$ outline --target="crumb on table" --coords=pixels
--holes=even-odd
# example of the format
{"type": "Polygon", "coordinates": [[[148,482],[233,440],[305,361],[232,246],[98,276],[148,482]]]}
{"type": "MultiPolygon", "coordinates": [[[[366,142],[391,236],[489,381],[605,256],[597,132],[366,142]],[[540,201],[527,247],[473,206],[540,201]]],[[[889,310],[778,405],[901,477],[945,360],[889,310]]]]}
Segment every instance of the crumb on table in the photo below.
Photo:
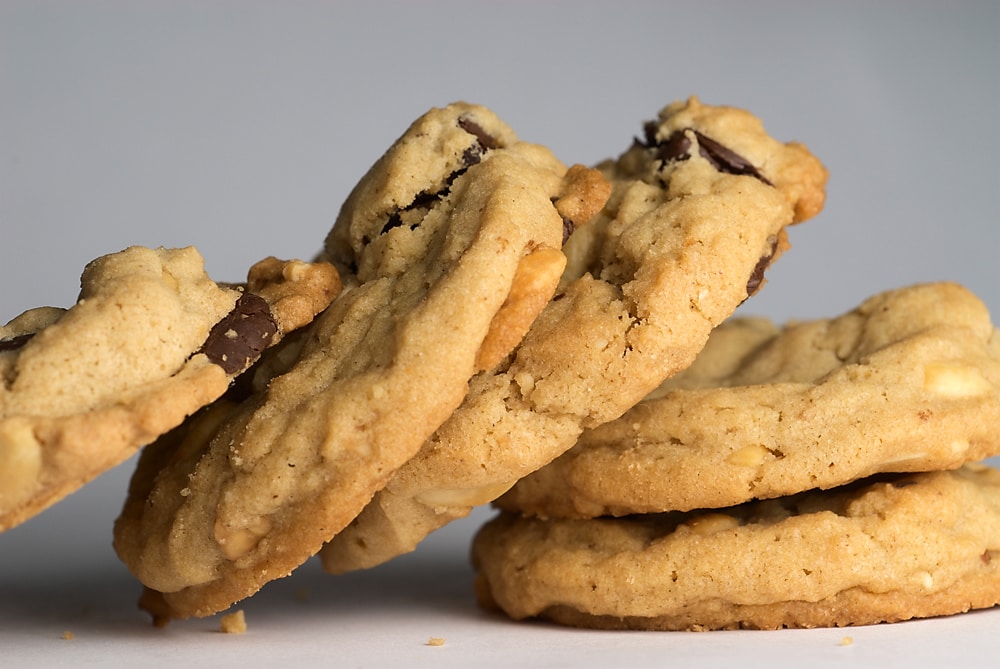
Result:
{"type": "Polygon", "coordinates": [[[442,637],[430,637],[428,640],[426,645],[431,646],[442,646],[446,644],[446,639],[442,637]]]}
{"type": "Polygon", "coordinates": [[[246,632],[247,628],[244,611],[241,609],[232,613],[222,616],[220,628],[222,632],[229,634],[242,634],[246,632]]]}

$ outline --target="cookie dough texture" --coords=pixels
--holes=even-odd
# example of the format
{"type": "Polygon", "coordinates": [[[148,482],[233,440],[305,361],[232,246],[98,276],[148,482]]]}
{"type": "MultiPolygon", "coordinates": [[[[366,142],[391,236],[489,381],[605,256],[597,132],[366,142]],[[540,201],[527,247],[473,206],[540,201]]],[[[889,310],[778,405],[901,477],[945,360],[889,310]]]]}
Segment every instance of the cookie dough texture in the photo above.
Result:
{"type": "Polygon", "coordinates": [[[571,235],[565,249],[569,261],[556,296],[541,312],[516,350],[499,366],[475,376],[465,402],[386,485],[358,518],[322,550],[323,566],[332,573],[370,567],[413,549],[427,534],[504,493],[514,482],[572,447],[581,430],[616,418],[668,377],[690,365],[711,331],[760,286],[766,266],[786,248],[785,227],[815,215],[822,207],[827,172],[803,145],[773,140],[754,116],[739,109],[704,105],[693,99],[668,106],[645,130],[645,137],[617,159],[599,166],[613,187],[605,208],[571,235]]]}
{"type": "Polygon", "coordinates": [[[953,468],[1000,453],[1000,338],[983,303],[967,289],[952,283],[919,284],[878,294],[845,315],[779,327],[763,319],[737,318],[720,325],[694,364],[617,420],[585,432],[573,448],[546,467],[518,482],[497,504],[502,508],[540,516],[589,517],[729,506],[756,498],[770,498],[814,488],[829,488],[880,472],[911,472],[953,468]]]}
{"type": "Polygon", "coordinates": [[[379,159],[347,199],[325,244],[325,255],[345,276],[347,289],[311,326],[263,359],[246,396],[228,397],[143,451],[115,532],[115,547],[122,560],[147,588],[142,604],[159,620],[210,615],[253,593],[270,580],[288,575],[357,515],[372,496],[459,405],[475,372],[507,354],[538,309],[552,295],[565,262],[561,251],[564,221],[557,204],[576,187],[568,169],[543,147],[522,142],[490,110],[473,105],[457,103],[422,115],[379,159]]]}
{"type": "Polygon", "coordinates": [[[474,540],[473,557],[477,570],[477,594],[484,607],[501,610],[515,619],[539,617],[574,626],[611,629],[688,630],[840,626],[870,624],[957,613],[1000,604],[1000,471],[972,464],[953,471],[875,477],[844,487],[710,511],[598,519],[540,520],[505,512],[484,526],[474,540]]]}
{"type": "Polygon", "coordinates": [[[292,312],[238,286],[226,286],[212,281],[205,272],[203,259],[194,248],[164,249],[133,247],[93,260],[83,271],[78,301],[69,309],[44,307],[27,311],[0,329],[0,530],[5,530],[38,513],[178,424],[187,416],[224,394],[230,383],[263,348],[277,342],[284,332],[304,324],[331,300],[340,283],[333,266],[267,260],[250,272],[254,288],[274,297],[278,290],[300,306],[292,312]],[[229,329],[254,337],[255,350],[241,340],[226,349],[242,358],[224,361],[218,345],[229,329]],[[248,329],[240,322],[249,310],[256,313],[248,329]],[[224,332],[213,338],[212,333],[221,321],[227,323],[224,332]]]}

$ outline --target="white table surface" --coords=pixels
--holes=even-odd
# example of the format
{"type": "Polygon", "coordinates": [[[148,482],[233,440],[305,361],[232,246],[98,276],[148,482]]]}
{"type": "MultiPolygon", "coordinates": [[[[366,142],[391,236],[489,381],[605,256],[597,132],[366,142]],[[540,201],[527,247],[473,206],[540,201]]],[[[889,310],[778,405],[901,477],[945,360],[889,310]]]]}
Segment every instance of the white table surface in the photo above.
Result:
{"type": "MultiPolygon", "coordinates": [[[[264,256],[309,257],[318,249],[345,195],[370,164],[422,111],[460,98],[490,106],[525,139],[547,144],[566,162],[592,163],[623,151],[646,119],[668,102],[694,93],[709,103],[742,106],[754,111],[777,138],[803,140],[831,169],[826,211],[792,232],[793,249],[769,270],[767,287],[740,310],[781,319],[835,316],[875,292],[921,281],[955,280],[979,294],[994,313],[1000,313],[996,260],[1000,247],[1000,76],[1000,4],[984,2],[457,2],[273,3],[250,1],[3,0],[0,4],[0,321],[36,305],[72,303],[85,262],[129,245],[198,246],[218,280],[240,280],[248,264],[264,256]]],[[[441,667],[772,666],[987,667],[1000,655],[1000,610],[892,625],[836,630],[705,633],[604,633],[509,621],[476,609],[467,557],[469,538],[490,511],[485,508],[431,536],[415,553],[368,572],[333,578],[312,562],[243,603],[250,631],[240,636],[220,634],[217,616],[154,629],[135,605],[138,587],[110,549],[110,532],[133,464],[130,460],[33,520],[0,535],[0,666],[232,666],[441,667]]]]}

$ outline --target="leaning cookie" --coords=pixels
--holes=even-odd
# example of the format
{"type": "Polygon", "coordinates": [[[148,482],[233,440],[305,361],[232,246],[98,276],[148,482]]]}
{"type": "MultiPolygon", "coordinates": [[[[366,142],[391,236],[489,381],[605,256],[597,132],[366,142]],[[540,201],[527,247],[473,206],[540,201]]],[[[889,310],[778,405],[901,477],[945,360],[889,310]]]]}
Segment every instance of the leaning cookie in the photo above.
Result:
{"type": "Polygon", "coordinates": [[[427,534],[501,494],[517,480],[571,448],[581,430],[618,417],[669,376],[688,366],[706,341],[710,331],[759,288],[767,265],[785,248],[785,227],[817,214],[823,203],[826,171],[804,146],[770,138],[757,118],[742,109],[707,106],[695,99],[665,107],[658,121],[647,126],[645,139],[602,167],[614,186],[606,209],[572,234],[566,246],[569,264],[558,293],[532,325],[522,343],[504,363],[473,378],[467,400],[375,497],[362,514],[321,552],[323,566],[332,573],[370,567],[413,549],[427,534]]]}
{"type": "Polygon", "coordinates": [[[959,613],[1000,604],[1000,471],[971,464],[948,472],[884,475],[827,491],[817,491],[713,511],[629,516],[624,518],[544,520],[505,512],[485,525],[474,539],[473,558],[477,572],[477,594],[483,607],[501,610],[514,619],[538,617],[573,626],[610,629],[666,630],[765,629],[861,625],[959,613]]]}
{"type": "Polygon", "coordinates": [[[496,503],[503,508],[540,516],[587,517],[729,506],[756,498],[769,498],[815,488],[829,488],[880,472],[911,472],[950,469],[1000,453],[1000,339],[984,304],[965,288],[950,282],[916,285],[880,293],[838,318],[796,323],[780,328],[763,319],[735,319],[719,326],[694,364],[617,420],[585,433],[573,448],[546,467],[520,481],[496,503]]]}
{"type": "Polygon", "coordinates": [[[331,265],[265,260],[250,270],[247,286],[227,286],[212,281],[205,272],[202,256],[193,248],[161,249],[134,247],[93,260],[82,273],[80,298],[70,309],[40,308],[23,313],[0,330],[0,532],[23,522],[126,458],[223,394],[234,379],[286,333],[308,323],[340,290],[339,276],[331,265]]]}
{"type": "Polygon", "coordinates": [[[460,103],[430,111],[413,123],[361,180],[344,205],[325,245],[325,256],[343,269],[349,287],[309,328],[262,360],[246,397],[227,398],[143,451],[123,510],[115,526],[115,549],[128,567],[147,588],[141,604],[160,620],[213,614],[254,593],[267,582],[291,573],[359,513],[367,501],[463,400],[472,374],[504,357],[554,291],[565,262],[561,249],[566,222],[558,204],[576,191],[581,171],[568,169],[543,147],[519,141],[511,129],[484,107],[460,103]]]}

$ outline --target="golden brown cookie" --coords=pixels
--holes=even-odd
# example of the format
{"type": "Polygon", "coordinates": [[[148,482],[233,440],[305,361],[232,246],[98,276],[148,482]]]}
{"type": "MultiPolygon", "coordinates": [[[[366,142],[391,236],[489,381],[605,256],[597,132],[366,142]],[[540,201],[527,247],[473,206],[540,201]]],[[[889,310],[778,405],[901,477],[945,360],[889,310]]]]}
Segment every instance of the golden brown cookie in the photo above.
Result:
{"type": "Polygon", "coordinates": [[[473,558],[477,571],[477,594],[484,608],[498,608],[514,619],[538,617],[573,626],[610,629],[666,630],[759,629],[861,625],[951,614],[1000,604],[1000,471],[971,463],[955,471],[884,475],[845,486],[716,510],[630,516],[621,518],[545,520],[505,512],[485,525],[474,539],[473,558]]]}
{"type": "Polygon", "coordinates": [[[0,329],[0,530],[5,530],[38,513],[130,455],[224,393],[232,380],[286,333],[305,324],[331,301],[341,284],[333,266],[267,259],[250,269],[247,287],[218,285],[205,274],[202,256],[193,248],[159,249],[133,247],[94,260],[84,269],[78,302],[69,309],[43,307],[26,312],[0,329]]]}
{"type": "Polygon", "coordinates": [[[221,401],[144,451],[114,533],[117,553],[147,588],[142,604],[160,620],[212,614],[253,593],[269,581],[289,574],[355,517],[390,476],[459,405],[475,372],[505,355],[554,290],[565,261],[561,251],[565,221],[557,204],[577,190],[576,177],[545,148],[523,142],[488,109],[459,102],[418,118],[369,171],[347,199],[326,242],[326,257],[343,269],[349,288],[307,329],[263,359],[246,396],[221,401]]]}
{"type": "Polygon", "coordinates": [[[637,142],[618,159],[600,166],[614,186],[608,204],[596,217],[573,233],[565,248],[570,261],[557,294],[536,319],[521,344],[504,363],[475,377],[463,405],[389,481],[359,517],[322,550],[323,566],[332,573],[370,567],[413,549],[428,533],[496,498],[517,480],[571,448],[581,430],[618,417],[669,376],[690,365],[712,329],[760,287],[766,266],[786,247],[785,227],[816,214],[823,204],[826,170],[800,143],[782,143],[768,136],[757,118],[742,109],[707,106],[693,99],[666,107],[637,142]]]}
{"type": "Polygon", "coordinates": [[[842,316],[778,327],[762,319],[733,319],[717,328],[694,364],[617,420],[584,433],[572,449],[547,466],[518,482],[497,504],[503,508],[540,516],[587,517],[731,506],[751,499],[781,496],[813,488],[829,488],[880,472],[908,472],[950,469],[1000,453],[1000,339],[984,304],[965,288],[950,282],[916,285],[880,293],[842,316]]]}

